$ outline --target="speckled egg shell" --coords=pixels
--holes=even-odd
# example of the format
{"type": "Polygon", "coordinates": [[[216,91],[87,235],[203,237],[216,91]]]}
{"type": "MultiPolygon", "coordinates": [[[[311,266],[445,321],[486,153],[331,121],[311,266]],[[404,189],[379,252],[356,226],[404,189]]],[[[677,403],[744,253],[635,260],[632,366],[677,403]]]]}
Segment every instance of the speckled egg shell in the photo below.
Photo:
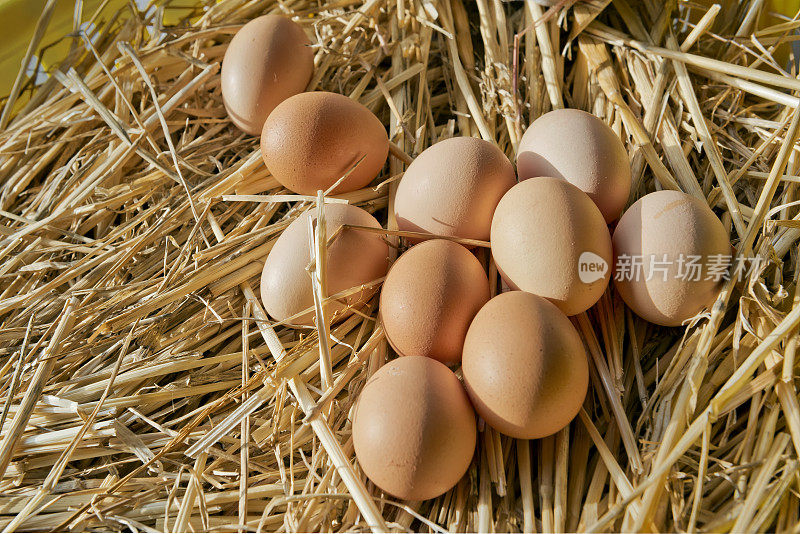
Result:
{"type": "Polygon", "coordinates": [[[614,232],[613,241],[615,256],[615,286],[626,304],[638,315],[651,322],[666,326],[677,326],[713,304],[721,288],[722,279],[710,271],[715,265],[730,263],[731,248],[728,233],[720,221],[706,203],[687,194],[678,191],[664,190],[646,195],[633,204],[621,218],[614,232]],[[699,280],[695,280],[690,261],[700,266],[699,280]],[[641,262],[641,270],[633,265],[637,256],[641,262]]]}
{"type": "Polygon", "coordinates": [[[275,15],[265,15],[252,20],[243,26],[232,39],[224,56],[221,71],[221,90],[225,107],[230,118],[238,128],[251,135],[259,135],[268,116],[279,103],[293,95],[304,91],[311,78],[313,69],[313,52],[310,41],[301,27],[286,17],[275,15]]]}
{"type": "Polygon", "coordinates": [[[570,423],[582,406],[588,387],[588,364],[582,341],[569,319],[555,306],[545,299],[522,291],[512,291],[495,296],[478,312],[469,329],[465,343],[462,365],[465,386],[477,413],[493,428],[511,437],[527,439],[541,438],[555,433],[570,423]]]}
{"type": "Polygon", "coordinates": [[[460,381],[444,364],[430,358],[419,356],[408,356],[391,361],[378,370],[367,382],[357,401],[353,416],[353,442],[358,462],[368,477],[382,490],[398,498],[406,500],[427,500],[438,496],[455,486],[469,467],[476,446],[476,423],[473,409],[460,381]]]}
{"type": "Polygon", "coordinates": [[[386,160],[388,153],[388,136],[384,125],[368,108],[343,95],[327,92],[310,92],[296,95],[279,104],[265,122],[261,137],[262,157],[269,171],[282,185],[298,194],[314,195],[318,190],[326,191],[345,175],[351,173],[331,192],[339,194],[364,188],[378,175],[386,160]]]}
{"type": "Polygon", "coordinates": [[[535,120],[526,131],[519,143],[517,159],[517,169],[520,180],[542,176],[551,176],[565,179],[587,193],[599,208],[606,222],[611,222],[620,216],[629,196],[631,184],[631,171],[629,157],[622,142],[614,131],[597,117],[583,111],[574,109],[560,109],[549,112],[535,120]]]}
{"type": "Polygon", "coordinates": [[[460,360],[465,336],[470,323],[477,312],[489,299],[489,282],[482,266],[476,257],[463,246],[447,240],[433,239],[414,246],[404,253],[391,267],[382,288],[380,304],[380,311],[387,338],[394,349],[402,356],[414,355],[429,356],[448,365],[457,364],[460,360]]]}
{"type": "Polygon", "coordinates": [[[585,311],[598,301],[607,287],[610,277],[612,251],[610,234],[600,211],[586,194],[573,185],[559,178],[539,177],[521,182],[508,191],[498,205],[492,222],[491,237],[491,248],[498,270],[511,288],[530,292],[549,299],[567,315],[574,315],[585,311]]]}
{"type": "MultiPolygon", "coordinates": [[[[262,301],[267,312],[274,320],[285,321],[313,305],[313,292],[311,278],[306,270],[311,258],[309,247],[309,218],[316,218],[316,209],[312,208],[302,214],[285,229],[275,243],[265,262],[261,279],[261,291],[262,301]]],[[[379,235],[355,229],[344,229],[328,248],[327,274],[328,296],[371,282],[384,276],[388,269],[388,247],[379,235]]],[[[381,228],[376,219],[362,208],[346,204],[325,204],[326,231],[329,238],[343,225],[348,224],[381,228]]],[[[332,300],[327,306],[327,315],[335,322],[349,315],[349,308],[357,308],[367,301],[378,289],[372,286],[357,292],[346,299],[347,305],[332,300]]],[[[314,326],[315,317],[313,311],[291,320],[291,324],[301,326],[314,326]]]]}
{"type": "Polygon", "coordinates": [[[394,206],[398,227],[402,230],[488,241],[492,215],[500,199],[516,182],[513,166],[499,148],[487,141],[470,137],[457,137],[441,141],[421,152],[407,169],[398,186],[394,206]]]}

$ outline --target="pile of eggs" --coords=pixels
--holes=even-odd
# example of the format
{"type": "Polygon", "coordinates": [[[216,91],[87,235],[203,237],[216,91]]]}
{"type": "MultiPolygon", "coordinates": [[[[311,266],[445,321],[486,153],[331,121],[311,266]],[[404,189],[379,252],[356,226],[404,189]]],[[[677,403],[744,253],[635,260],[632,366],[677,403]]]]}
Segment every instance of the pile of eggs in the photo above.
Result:
{"type": "MultiPolygon", "coordinates": [[[[568,425],[582,407],[588,388],[589,368],[583,341],[569,317],[587,311],[604,295],[619,256],[673,260],[662,276],[614,279],[618,293],[635,314],[664,326],[678,326],[711,305],[719,291],[719,281],[678,277],[679,257],[731,254],[728,232],[703,200],[672,190],[645,195],[622,213],[630,195],[631,173],[628,155],[616,132],[591,114],[576,110],[555,110],[535,120],[519,142],[515,168],[502,151],[487,141],[469,137],[447,138],[425,149],[408,167],[397,187],[393,208],[399,230],[409,232],[411,247],[390,266],[388,245],[380,234],[381,224],[366,210],[344,203],[323,203],[328,238],[327,279],[331,322],[340,321],[373,298],[383,277],[378,313],[388,341],[399,357],[383,366],[366,383],[352,412],[353,444],[361,468],[379,488],[401,499],[422,500],[436,497],[454,486],[469,468],[475,449],[477,428],[475,414],[495,430],[514,438],[533,439],[551,435],[568,425]],[[489,241],[492,257],[507,291],[494,296],[486,267],[464,243],[473,244],[489,241]]],[[[243,131],[261,135],[261,152],[268,170],[287,189],[301,195],[348,193],[370,185],[385,164],[390,143],[384,125],[370,110],[346,96],[325,92],[303,92],[313,75],[313,54],[303,29],[284,17],[264,16],[247,23],[232,39],[221,67],[223,100],[231,120],[243,131]]],[[[308,272],[310,228],[317,213],[307,209],[282,232],[265,261],[261,282],[262,305],[273,319],[289,326],[314,327],[314,293],[308,272]]]]}

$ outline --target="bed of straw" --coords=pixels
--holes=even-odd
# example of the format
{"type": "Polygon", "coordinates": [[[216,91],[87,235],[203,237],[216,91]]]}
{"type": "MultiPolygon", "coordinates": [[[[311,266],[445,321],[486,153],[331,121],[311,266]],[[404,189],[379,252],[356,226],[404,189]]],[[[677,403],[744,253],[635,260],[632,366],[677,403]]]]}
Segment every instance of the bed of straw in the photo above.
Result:
{"type": "MultiPolygon", "coordinates": [[[[88,13],[78,0],[68,56],[42,76],[23,69],[4,103],[0,129],[0,526],[7,531],[591,531],[797,531],[800,527],[800,412],[795,374],[800,319],[798,175],[799,79],[777,55],[791,48],[800,20],[768,17],[766,2],[752,0],[726,10],[685,1],[563,0],[550,10],[531,2],[488,0],[282,0],[208,0],[199,6],[155,2],[143,13],[132,2],[118,12],[88,13]],[[494,141],[512,159],[523,129],[540,114],[559,106],[588,109],[611,125],[625,141],[633,170],[632,200],[659,188],[678,189],[704,199],[720,214],[740,257],[760,259],[743,279],[726,281],[714,308],[681,329],[655,328],[631,314],[611,289],[589,313],[574,318],[590,359],[591,385],[583,410],[569,428],[541,441],[513,440],[484,427],[471,469],[453,490],[429,502],[399,502],[370,485],[355,462],[348,413],[366,378],[391,356],[372,305],[329,329],[296,330],[271,322],[259,305],[258,284],[263,260],[287,223],[321,199],[292,195],[273,180],[262,162],[257,139],[233,128],[220,100],[219,68],[227,43],[244,22],[265,12],[289,14],[315,36],[315,73],[309,87],[343,93],[366,105],[386,123],[393,145],[386,167],[372,186],[342,197],[378,216],[392,245],[403,247],[389,214],[397,181],[412,158],[439,139],[461,134],[494,141]],[[183,21],[164,26],[165,13],[183,21]]],[[[54,4],[50,0],[43,11],[23,64],[35,65],[54,4]]],[[[312,261],[309,280],[322,295],[321,277],[312,261]]],[[[309,258],[325,252],[322,241],[309,258]]],[[[492,273],[489,253],[480,255],[492,273]]]]}

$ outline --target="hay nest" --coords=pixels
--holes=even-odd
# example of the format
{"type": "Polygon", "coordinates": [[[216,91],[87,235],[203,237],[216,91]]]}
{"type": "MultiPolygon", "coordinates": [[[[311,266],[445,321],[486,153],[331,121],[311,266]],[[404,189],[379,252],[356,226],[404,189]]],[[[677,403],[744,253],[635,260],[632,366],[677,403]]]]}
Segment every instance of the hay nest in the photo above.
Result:
{"type": "MultiPolygon", "coordinates": [[[[0,526],[11,530],[326,531],[363,530],[539,531],[608,530],[715,531],[798,530],[800,414],[795,380],[799,317],[797,248],[800,226],[797,204],[798,78],[779,57],[791,46],[800,20],[771,18],[762,0],[708,9],[689,1],[563,0],[549,10],[531,2],[439,0],[343,1],[206,0],[198,7],[158,1],[141,13],[132,2],[117,13],[77,13],[68,56],[42,78],[21,72],[0,118],[0,407],[0,526]],[[440,138],[466,134],[494,141],[511,157],[525,125],[550,108],[587,108],[613,126],[628,146],[634,178],[633,199],[658,188],[679,189],[707,200],[727,225],[740,256],[762,260],[740,280],[727,281],[713,310],[682,329],[657,328],[632,315],[611,290],[590,312],[575,319],[591,360],[591,390],[579,418],[555,436],[537,441],[513,440],[484,428],[472,467],[454,490],[429,502],[397,502],[365,481],[354,460],[348,412],[365,379],[391,356],[372,307],[331,328],[331,342],[320,344],[317,330],[292,330],[267,320],[254,293],[263,260],[285,225],[318,199],[286,195],[261,162],[257,139],[232,128],[221,103],[218,68],[228,40],[245,21],[268,12],[289,14],[316,35],[313,88],[343,93],[367,105],[386,123],[394,146],[385,170],[372,187],[343,196],[393,227],[388,211],[397,180],[412,157],[440,138]],[[183,22],[164,26],[166,14],[183,22]]],[[[44,12],[24,65],[43,46],[44,12]]]]}

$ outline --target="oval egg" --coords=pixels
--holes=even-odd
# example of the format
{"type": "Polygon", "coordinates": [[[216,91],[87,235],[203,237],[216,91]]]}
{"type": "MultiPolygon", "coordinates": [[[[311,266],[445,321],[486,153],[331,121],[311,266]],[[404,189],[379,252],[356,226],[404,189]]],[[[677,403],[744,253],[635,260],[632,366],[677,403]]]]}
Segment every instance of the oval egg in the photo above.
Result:
{"type": "MultiPolygon", "coordinates": [[[[261,292],[263,305],[268,314],[277,321],[288,321],[290,325],[305,326],[315,326],[315,316],[313,311],[297,316],[314,305],[312,281],[306,269],[311,259],[309,244],[309,218],[316,218],[316,209],[311,208],[296,218],[278,237],[264,264],[261,280],[261,292]]],[[[347,228],[328,246],[327,271],[328,296],[372,282],[384,276],[388,269],[388,246],[378,234],[347,228]]],[[[343,225],[348,224],[381,228],[376,219],[362,208],[346,204],[325,204],[326,232],[329,239],[343,225]]],[[[360,307],[377,291],[377,287],[358,289],[343,302],[331,301],[326,306],[327,315],[333,323],[349,315],[351,309],[360,307]]]]}
{"type": "Polygon", "coordinates": [[[360,189],[366,186],[378,175],[386,160],[388,153],[388,135],[381,121],[368,109],[359,103],[343,95],[327,92],[310,92],[296,95],[279,104],[265,122],[261,137],[262,157],[269,171],[285,187],[298,194],[313,195],[319,190],[327,191],[343,177],[347,175],[331,192],[335,195],[360,189]]]}
{"type": "Polygon", "coordinates": [[[678,326],[713,304],[721,288],[723,273],[727,272],[732,252],[728,234],[721,222],[705,202],[679,191],[664,190],[646,195],[633,204],[620,219],[613,236],[615,259],[615,286],[625,302],[636,314],[653,323],[665,326],[678,326]]]}
{"type": "Polygon", "coordinates": [[[475,314],[489,299],[489,282],[481,264],[473,254],[461,245],[447,240],[433,239],[414,246],[400,256],[389,270],[381,291],[380,312],[387,339],[400,356],[414,355],[429,356],[448,365],[460,362],[466,332],[475,314]]]}
{"type": "Polygon", "coordinates": [[[533,177],[548,176],[563,178],[588,194],[598,207],[607,223],[616,220],[622,212],[628,199],[632,180],[629,157],[622,142],[613,130],[597,117],[581,110],[571,109],[558,109],[545,114],[532,123],[521,138],[517,153],[517,169],[520,181],[533,177]]]}
{"type": "Polygon", "coordinates": [[[353,416],[353,443],[358,461],[367,476],[384,491],[403,500],[424,500],[436,497],[455,486],[468,469],[474,453],[476,442],[476,425],[474,412],[461,383],[452,371],[438,361],[423,356],[409,356],[395,359],[382,367],[368,380],[356,403],[353,416]]]}
{"type": "Polygon", "coordinates": [[[285,17],[276,15],[265,15],[252,20],[243,26],[232,39],[224,56],[221,69],[221,89],[224,104],[229,117],[240,130],[253,135],[259,135],[268,116],[280,102],[305,90],[311,78],[313,70],[313,53],[310,42],[303,29],[297,24],[285,17]]]}
{"type": "Polygon", "coordinates": [[[492,143],[472,137],[455,137],[438,142],[425,150],[410,164],[399,183],[396,194],[394,208],[398,228],[402,230],[488,241],[492,216],[500,199],[516,182],[513,166],[501,150],[492,143]]]}
{"type": "Polygon", "coordinates": [[[511,437],[525,439],[541,438],[555,433],[569,424],[582,406],[588,387],[588,363],[581,339],[569,319],[555,306],[545,299],[523,291],[511,291],[494,297],[478,312],[469,329],[465,342],[462,366],[465,386],[476,411],[490,426],[511,437]]]}
{"type": "Polygon", "coordinates": [[[600,299],[609,282],[612,251],[610,234],[600,211],[586,194],[573,185],[559,178],[539,177],[521,182],[508,191],[497,206],[491,229],[491,249],[498,270],[510,288],[530,292],[549,299],[567,315],[574,315],[587,310],[600,299]]]}

